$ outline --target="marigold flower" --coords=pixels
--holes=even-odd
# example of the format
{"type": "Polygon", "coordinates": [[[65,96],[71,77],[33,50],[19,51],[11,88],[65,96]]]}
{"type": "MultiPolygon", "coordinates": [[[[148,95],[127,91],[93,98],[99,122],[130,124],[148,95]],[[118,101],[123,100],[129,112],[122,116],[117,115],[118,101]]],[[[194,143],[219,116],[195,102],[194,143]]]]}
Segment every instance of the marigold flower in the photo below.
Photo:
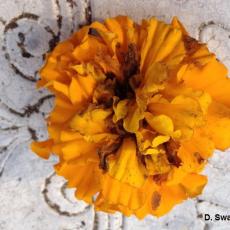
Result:
{"type": "Polygon", "coordinates": [[[208,49],[205,45],[190,37],[178,19],[174,18],[171,24],[167,24],[154,18],[143,20],[139,25],[126,16],[119,16],[114,18],[108,18],[102,23],[96,21],[89,25],[82,28],[66,41],[62,42],[47,56],[46,63],[40,72],[41,78],[38,83],[39,87],[47,87],[55,96],[55,106],[47,120],[49,138],[46,142],[32,142],[32,150],[41,157],[47,159],[52,152],[59,157],[60,162],[54,167],[57,174],[67,178],[69,187],[76,188],[76,197],[94,205],[96,209],[108,212],[120,211],[128,216],[134,213],[139,219],[149,214],[160,216],[165,214],[177,204],[188,198],[199,195],[207,182],[207,178],[200,174],[214,149],[224,150],[230,146],[230,81],[227,77],[227,69],[208,49]]]}

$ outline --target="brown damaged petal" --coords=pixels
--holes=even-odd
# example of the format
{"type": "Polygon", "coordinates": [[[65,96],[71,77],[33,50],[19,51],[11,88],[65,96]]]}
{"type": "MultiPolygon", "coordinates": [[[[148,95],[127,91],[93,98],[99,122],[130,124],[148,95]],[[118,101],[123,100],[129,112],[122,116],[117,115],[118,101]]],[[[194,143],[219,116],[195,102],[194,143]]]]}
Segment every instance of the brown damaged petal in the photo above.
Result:
{"type": "Polygon", "coordinates": [[[99,158],[100,161],[99,166],[102,170],[107,171],[108,169],[108,165],[107,158],[111,155],[115,155],[121,144],[120,140],[119,142],[114,143],[108,146],[104,146],[98,150],[98,154],[99,158]]]}
{"type": "Polygon", "coordinates": [[[157,184],[159,185],[163,182],[167,181],[168,175],[168,173],[163,173],[165,174],[159,174],[153,175],[153,179],[156,183],[157,184]]]}
{"type": "Polygon", "coordinates": [[[123,65],[123,70],[124,78],[127,79],[128,79],[139,72],[139,60],[138,53],[136,45],[132,44],[129,44],[127,53],[123,54],[124,64],[123,65]]]}
{"type": "Polygon", "coordinates": [[[153,210],[155,210],[159,207],[161,199],[161,196],[159,192],[155,191],[154,193],[153,191],[151,202],[151,206],[153,210]]]}
{"type": "Polygon", "coordinates": [[[201,46],[201,44],[195,39],[187,35],[185,35],[183,39],[184,41],[184,45],[186,50],[189,55],[190,55],[196,52],[201,46]]]}
{"type": "Polygon", "coordinates": [[[123,127],[123,122],[124,121],[120,120],[115,123],[113,123],[112,119],[108,124],[108,129],[109,129],[111,133],[116,134],[117,134],[122,138],[127,134],[123,127]]]}
{"type": "Polygon", "coordinates": [[[178,167],[180,166],[182,161],[181,160],[178,156],[177,154],[178,152],[179,147],[180,149],[180,143],[172,139],[169,140],[169,141],[164,144],[167,158],[170,164],[174,165],[174,166],[178,167]]]}
{"type": "Polygon", "coordinates": [[[204,163],[205,159],[201,156],[199,152],[195,152],[194,155],[197,160],[198,163],[200,164],[204,163]]]}

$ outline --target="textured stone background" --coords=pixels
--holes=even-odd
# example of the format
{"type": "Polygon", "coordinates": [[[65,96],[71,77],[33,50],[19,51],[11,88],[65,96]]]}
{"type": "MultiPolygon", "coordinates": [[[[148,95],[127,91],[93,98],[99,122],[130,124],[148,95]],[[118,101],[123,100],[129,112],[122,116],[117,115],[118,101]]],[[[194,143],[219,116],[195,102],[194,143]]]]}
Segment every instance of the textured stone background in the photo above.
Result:
{"type": "Polygon", "coordinates": [[[159,230],[176,229],[180,230],[189,229],[193,230],[205,229],[226,230],[230,229],[230,222],[205,222],[201,214],[205,213],[216,214],[214,213],[230,214],[230,152],[216,152],[206,168],[205,172],[209,177],[209,182],[203,194],[197,199],[189,200],[174,208],[170,214],[159,219],[148,217],[142,221],[138,221],[135,217],[125,218],[121,214],[109,215],[102,213],[95,213],[92,207],[74,199],[73,190],[66,190],[64,180],[52,173],[52,166],[56,159],[44,161],[32,154],[28,147],[32,139],[44,139],[46,135],[44,118],[52,106],[52,99],[49,93],[43,90],[35,91],[35,82],[38,78],[37,72],[44,60],[44,54],[54,46],[58,41],[66,38],[80,25],[88,22],[92,19],[101,19],[119,14],[126,14],[137,20],[154,15],[161,19],[168,21],[176,14],[180,18],[193,36],[208,44],[211,50],[217,53],[218,58],[230,68],[230,0],[106,0],[46,0],[0,0],[0,153],[0,230],[28,230],[32,229],[41,230],[110,229],[122,229],[139,230],[151,229],[159,230]]]}

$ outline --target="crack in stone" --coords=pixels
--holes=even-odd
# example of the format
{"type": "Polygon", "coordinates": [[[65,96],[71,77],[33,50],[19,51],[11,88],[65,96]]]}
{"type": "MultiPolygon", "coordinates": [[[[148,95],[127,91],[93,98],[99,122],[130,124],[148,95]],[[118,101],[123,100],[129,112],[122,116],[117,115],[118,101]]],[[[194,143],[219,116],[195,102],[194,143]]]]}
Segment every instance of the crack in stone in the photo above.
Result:
{"type": "Polygon", "coordinates": [[[75,22],[74,17],[74,11],[73,13],[74,7],[77,7],[77,3],[73,0],[66,0],[67,4],[68,3],[71,10],[72,18],[71,16],[72,24],[70,33],[72,34],[73,33],[75,28],[75,25],[74,20],[75,22]]]}
{"type": "Polygon", "coordinates": [[[93,229],[94,230],[99,230],[99,218],[97,213],[95,211],[94,216],[93,229]]]}
{"type": "Polygon", "coordinates": [[[87,5],[87,7],[85,9],[85,18],[87,25],[90,25],[92,22],[92,16],[91,1],[89,0],[85,0],[85,1],[87,5]]]}
{"type": "Polygon", "coordinates": [[[72,9],[75,5],[76,8],[77,5],[75,1],[73,0],[66,0],[67,4],[68,2],[70,6],[72,9]]]}
{"type": "Polygon", "coordinates": [[[19,32],[18,35],[20,42],[17,42],[17,44],[20,49],[22,57],[27,58],[35,57],[33,55],[28,52],[27,51],[24,44],[25,39],[25,35],[23,33],[19,32]]]}
{"type": "Polygon", "coordinates": [[[82,26],[90,25],[92,22],[92,12],[91,1],[89,0],[85,0],[85,2],[86,6],[84,10],[85,10],[85,20],[86,22],[82,24],[79,24],[79,28],[84,27],[82,26]]]}
{"type": "Polygon", "coordinates": [[[219,204],[215,202],[204,199],[197,199],[197,202],[200,203],[205,202],[213,206],[218,207],[224,209],[229,209],[229,207],[219,204]]]}
{"type": "Polygon", "coordinates": [[[6,150],[7,152],[7,146],[3,146],[5,147],[0,147],[0,154],[3,154],[6,150]]]}
{"type": "Polygon", "coordinates": [[[24,141],[22,142],[18,141],[17,143],[18,138],[17,137],[15,138],[16,137],[12,138],[11,142],[5,147],[7,147],[5,152],[6,156],[6,158],[5,156],[2,160],[1,158],[0,165],[0,178],[3,174],[5,165],[6,165],[6,163],[10,157],[17,146],[24,142],[24,141]]]}
{"type": "MultiPolygon", "coordinates": [[[[53,50],[57,43],[59,42],[60,38],[59,36],[55,34],[55,32],[49,27],[51,26],[45,26],[44,29],[49,33],[53,36],[52,37],[49,41],[48,44],[49,42],[49,51],[53,50]]],[[[43,56],[43,59],[45,59],[45,53],[43,56]]]]}
{"type": "Polygon", "coordinates": [[[14,125],[13,126],[5,128],[0,128],[0,130],[4,131],[17,130],[21,127],[19,127],[14,125]]]}
{"type": "MultiPolygon", "coordinates": [[[[56,5],[59,13],[58,12],[57,19],[58,33],[57,33],[55,42],[56,42],[55,46],[60,40],[61,32],[62,25],[62,21],[63,19],[61,13],[61,8],[59,0],[55,0],[56,5]]],[[[52,50],[54,47],[53,45],[52,50]]]]}
{"type": "Polygon", "coordinates": [[[4,170],[4,166],[0,171],[0,179],[2,177],[4,170]]]}
{"type": "Polygon", "coordinates": [[[213,163],[209,161],[208,160],[208,165],[212,168],[217,170],[221,172],[222,173],[226,173],[222,171],[229,171],[230,169],[230,167],[225,166],[223,167],[220,166],[220,167],[217,166],[213,163]]]}
{"type": "Polygon", "coordinates": [[[201,220],[201,221],[204,225],[203,230],[208,230],[209,229],[209,225],[206,223],[205,222],[203,218],[203,214],[199,212],[198,207],[198,203],[200,203],[204,201],[198,198],[196,198],[194,204],[195,204],[195,208],[197,216],[197,218],[201,220]]]}
{"type": "Polygon", "coordinates": [[[29,127],[28,126],[28,130],[31,136],[31,139],[35,141],[39,140],[38,139],[36,132],[33,128],[29,127]]]}
{"type": "Polygon", "coordinates": [[[20,117],[30,117],[32,113],[37,113],[39,112],[39,108],[42,106],[45,101],[49,99],[55,97],[52,95],[49,95],[45,96],[39,99],[38,102],[33,105],[30,105],[26,106],[23,110],[25,111],[21,112],[17,111],[11,108],[7,105],[6,106],[10,112],[20,117]]]}

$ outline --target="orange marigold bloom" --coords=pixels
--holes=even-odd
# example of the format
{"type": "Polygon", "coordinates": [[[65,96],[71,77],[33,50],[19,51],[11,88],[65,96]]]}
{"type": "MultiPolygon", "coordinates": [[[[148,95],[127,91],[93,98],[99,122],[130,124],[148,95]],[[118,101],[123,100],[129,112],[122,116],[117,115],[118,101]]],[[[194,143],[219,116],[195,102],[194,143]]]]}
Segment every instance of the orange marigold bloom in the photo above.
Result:
{"type": "Polygon", "coordinates": [[[119,16],[114,18],[108,18],[103,23],[95,22],[88,26],[84,26],[69,39],[57,45],[55,49],[47,56],[46,63],[40,72],[41,78],[37,85],[48,88],[55,96],[55,106],[48,118],[47,122],[49,138],[46,142],[32,142],[32,150],[40,156],[46,159],[53,153],[57,155],[60,161],[55,167],[56,173],[66,178],[70,187],[76,188],[76,197],[94,205],[96,209],[108,212],[120,211],[127,216],[133,214],[140,218],[150,214],[161,217],[177,204],[190,197],[194,197],[200,194],[207,181],[206,177],[200,174],[214,149],[224,150],[230,146],[230,81],[227,77],[227,69],[208,49],[205,45],[190,37],[178,19],[174,18],[171,24],[167,24],[154,18],[143,20],[139,25],[126,16],[119,16]]]}

